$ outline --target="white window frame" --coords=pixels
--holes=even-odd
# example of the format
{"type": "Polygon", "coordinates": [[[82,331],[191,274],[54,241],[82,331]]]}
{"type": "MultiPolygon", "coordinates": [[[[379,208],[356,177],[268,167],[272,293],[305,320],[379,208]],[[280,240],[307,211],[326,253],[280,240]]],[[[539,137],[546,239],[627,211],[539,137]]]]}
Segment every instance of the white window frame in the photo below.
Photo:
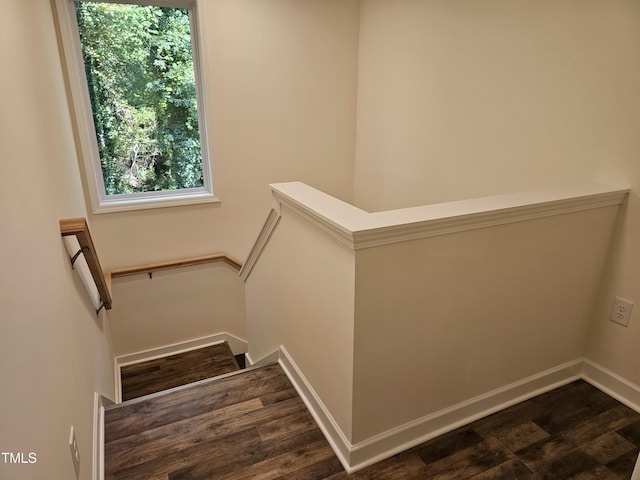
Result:
{"type": "Polygon", "coordinates": [[[92,207],[93,213],[103,213],[214,202],[219,202],[213,191],[213,182],[210,158],[208,153],[207,126],[205,115],[205,102],[203,88],[203,71],[202,60],[204,56],[200,55],[201,38],[200,34],[198,10],[198,0],[91,0],[106,3],[114,3],[148,5],[190,9],[191,38],[198,110],[200,141],[202,153],[203,187],[196,188],[114,195],[106,194],[98,150],[95,130],[74,4],[74,0],[55,0],[56,14],[63,48],[68,84],[74,117],[76,141],[84,164],[87,185],[92,207]]]}

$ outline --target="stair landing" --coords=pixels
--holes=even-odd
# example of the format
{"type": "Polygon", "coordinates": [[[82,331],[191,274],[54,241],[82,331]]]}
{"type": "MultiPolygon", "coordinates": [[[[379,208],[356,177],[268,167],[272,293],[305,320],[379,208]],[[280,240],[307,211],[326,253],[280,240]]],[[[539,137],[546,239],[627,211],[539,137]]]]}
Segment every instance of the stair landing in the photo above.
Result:
{"type": "Polygon", "coordinates": [[[194,382],[239,370],[240,368],[228,344],[222,343],[144,362],[121,367],[122,400],[124,401],[194,382]]]}

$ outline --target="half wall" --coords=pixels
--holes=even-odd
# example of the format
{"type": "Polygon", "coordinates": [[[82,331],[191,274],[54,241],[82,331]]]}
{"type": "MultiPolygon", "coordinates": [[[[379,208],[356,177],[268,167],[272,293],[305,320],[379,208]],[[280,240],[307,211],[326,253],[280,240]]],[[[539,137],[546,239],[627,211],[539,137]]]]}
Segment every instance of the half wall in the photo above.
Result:
{"type": "Polygon", "coordinates": [[[629,190],[597,185],[512,194],[383,212],[367,213],[299,182],[271,185],[275,206],[240,275],[246,282],[247,327],[250,357],[257,359],[281,347],[287,368],[304,384],[300,388],[348,471],[353,471],[503,407],[580,377],[590,316],[620,206],[629,190]]]}

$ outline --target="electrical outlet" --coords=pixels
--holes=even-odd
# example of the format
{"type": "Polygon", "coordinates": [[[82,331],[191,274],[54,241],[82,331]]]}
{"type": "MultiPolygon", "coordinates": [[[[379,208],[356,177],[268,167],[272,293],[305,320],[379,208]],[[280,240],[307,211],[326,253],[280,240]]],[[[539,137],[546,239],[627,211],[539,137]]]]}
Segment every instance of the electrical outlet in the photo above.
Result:
{"type": "Polygon", "coordinates": [[[622,325],[626,327],[629,325],[632,310],[633,306],[633,302],[627,300],[620,297],[615,297],[610,317],[610,320],[614,322],[622,325]]]}
{"type": "Polygon", "coordinates": [[[77,480],[79,477],[80,461],[80,457],[78,445],[75,433],[75,429],[74,426],[71,426],[70,433],[69,442],[69,446],[77,480]]]}

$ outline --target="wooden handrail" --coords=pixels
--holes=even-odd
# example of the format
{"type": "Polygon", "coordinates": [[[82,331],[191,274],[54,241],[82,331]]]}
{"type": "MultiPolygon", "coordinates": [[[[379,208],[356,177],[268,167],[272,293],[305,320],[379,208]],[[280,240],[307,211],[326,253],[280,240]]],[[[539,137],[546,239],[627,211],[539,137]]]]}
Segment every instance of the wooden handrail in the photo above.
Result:
{"type": "Polygon", "coordinates": [[[145,273],[150,274],[157,271],[205,264],[219,262],[223,262],[240,271],[242,265],[237,261],[224,254],[210,255],[163,262],[149,264],[131,267],[127,267],[110,271],[109,273],[112,278],[122,277],[127,276],[145,273]]]}
{"type": "Polygon", "coordinates": [[[98,291],[101,302],[105,309],[111,309],[112,305],[112,299],[109,287],[108,282],[102,269],[90,234],[86,219],[80,218],[61,219],[59,222],[62,237],[74,235],[78,242],[83,253],[92,277],[98,291]]]}

